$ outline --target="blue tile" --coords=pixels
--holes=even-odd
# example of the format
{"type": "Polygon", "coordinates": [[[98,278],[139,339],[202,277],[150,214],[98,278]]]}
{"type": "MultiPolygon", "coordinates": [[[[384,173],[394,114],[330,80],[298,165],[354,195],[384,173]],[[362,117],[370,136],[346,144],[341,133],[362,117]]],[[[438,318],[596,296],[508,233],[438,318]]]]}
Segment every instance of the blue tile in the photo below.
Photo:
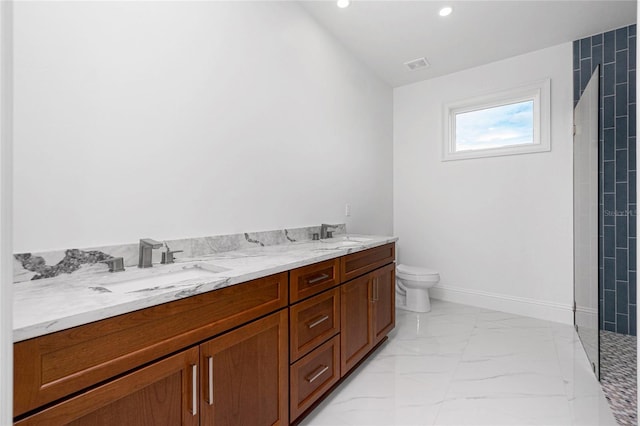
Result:
{"type": "Polygon", "coordinates": [[[630,305],[629,322],[629,334],[633,336],[637,336],[637,314],[636,305],[630,305]]]}
{"type": "Polygon", "coordinates": [[[628,283],[623,281],[618,281],[616,285],[616,312],[622,314],[628,314],[628,306],[629,302],[628,293],[628,283]]]}
{"type": "Polygon", "coordinates": [[[628,281],[628,250],[623,248],[619,249],[616,249],[616,280],[628,281]]]}
{"type": "Polygon", "coordinates": [[[617,314],[616,317],[616,332],[619,333],[624,334],[628,334],[628,315],[622,314],[617,314]]]}
{"type": "Polygon", "coordinates": [[[604,161],[611,161],[615,160],[615,132],[614,128],[603,129],[603,145],[604,143],[603,157],[604,161]]]}
{"type": "Polygon", "coordinates": [[[629,274],[629,297],[630,303],[634,303],[635,300],[636,302],[637,295],[636,291],[637,287],[637,283],[636,272],[634,271],[630,271],[629,274]]]}
{"type": "Polygon", "coordinates": [[[615,227],[616,231],[616,248],[628,248],[628,231],[627,222],[628,220],[626,215],[622,215],[620,216],[616,216],[616,223],[615,227]]]}
{"type": "Polygon", "coordinates": [[[604,226],[604,241],[603,245],[604,257],[615,258],[616,254],[615,243],[615,226],[604,226]]]}
{"type": "Polygon", "coordinates": [[[636,72],[637,71],[633,70],[629,72],[629,103],[636,103],[636,72]]]}
{"type": "Polygon", "coordinates": [[[580,64],[580,44],[579,40],[577,40],[573,42],[573,70],[579,70],[580,64]]]}
{"type": "Polygon", "coordinates": [[[603,107],[604,111],[603,128],[613,128],[615,125],[615,96],[607,96],[603,98],[603,107]]]}
{"type": "Polygon", "coordinates": [[[635,103],[633,104],[629,104],[628,115],[629,113],[628,120],[628,136],[631,137],[635,137],[636,135],[636,105],[635,103]]]}
{"type": "MultiPolygon", "coordinates": [[[[591,69],[591,58],[581,59],[580,72],[580,83],[581,93],[585,89],[590,79],[592,74],[591,69]]],[[[616,75],[617,77],[617,72],[616,75]]]]}
{"type": "Polygon", "coordinates": [[[603,50],[602,44],[597,46],[592,46],[591,61],[592,72],[595,70],[596,66],[602,64],[603,50]]]}
{"type": "Polygon", "coordinates": [[[604,271],[603,275],[604,275],[603,285],[604,289],[611,290],[615,290],[616,286],[615,271],[615,259],[611,258],[604,258],[604,271]]]}
{"type": "Polygon", "coordinates": [[[615,172],[615,176],[616,182],[627,182],[627,169],[628,165],[627,160],[627,150],[616,150],[615,172]]]}
{"type": "Polygon", "coordinates": [[[602,45],[603,41],[603,34],[596,34],[598,35],[591,36],[591,43],[592,47],[598,45],[602,45]]]}
{"type": "Polygon", "coordinates": [[[636,35],[636,24],[635,24],[628,26],[628,33],[629,37],[637,36],[636,35]]]}
{"type": "Polygon", "coordinates": [[[602,70],[604,80],[603,83],[602,92],[604,96],[615,95],[615,63],[610,63],[612,64],[607,64],[603,66],[603,72],[602,70]]]}
{"type": "Polygon", "coordinates": [[[603,34],[604,42],[603,60],[605,64],[606,63],[615,62],[615,31],[610,31],[603,34]]]}
{"type": "MultiPolygon", "coordinates": [[[[616,332],[616,330],[615,323],[605,321],[604,325],[604,329],[607,331],[616,332]]],[[[606,310],[605,311],[606,313],[606,310]]]]}
{"type": "Polygon", "coordinates": [[[616,53],[616,61],[615,65],[616,69],[616,83],[620,83],[627,82],[628,72],[629,71],[628,64],[628,50],[623,50],[616,53]]]}
{"type": "Polygon", "coordinates": [[[627,188],[628,190],[627,184],[623,183],[618,183],[620,184],[616,184],[616,210],[619,212],[624,212],[628,209],[627,188]]]}
{"type": "Polygon", "coordinates": [[[615,31],[615,37],[616,51],[618,51],[629,48],[628,47],[628,29],[627,27],[623,27],[616,30],[615,31]]]}
{"type": "MultiPolygon", "coordinates": [[[[603,189],[604,193],[615,193],[615,162],[611,161],[605,161],[604,164],[604,176],[603,189]]],[[[616,207],[617,209],[617,202],[616,207]]]]}
{"type": "Polygon", "coordinates": [[[637,218],[636,215],[636,208],[635,204],[629,204],[629,209],[631,213],[628,220],[629,236],[630,238],[634,238],[637,236],[636,231],[637,218]]]}
{"type": "Polygon", "coordinates": [[[604,318],[605,322],[615,322],[616,317],[615,316],[615,291],[606,290],[604,300],[604,318]]]}
{"type": "Polygon", "coordinates": [[[627,110],[628,106],[627,95],[627,83],[616,84],[616,117],[627,116],[628,112],[627,110]]]}
{"type": "Polygon", "coordinates": [[[573,73],[573,77],[574,103],[574,109],[580,97],[580,71],[576,69],[573,73]]]}
{"type": "Polygon", "coordinates": [[[582,38],[584,39],[579,40],[580,44],[580,55],[581,59],[590,57],[591,55],[591,39],[589,38],[582,38]]]}
{"type": "Polygon", "coordinates": [[[618,117],[615,119],[616,133],[616,149],[628,149],[627,129],[628,123],[627,117],[618,117]]]}
{"type": "Polygon", "coordinates": [[[629,165],[629,170],[633,170],[633,171],[637,170],[636,165],[636,138],[631,136],[628,140],[629,146],[628,145],[629,165]]]}
{"type": "Polygon", "coordinates": [[[629,69],[631,70],[635,70],[636,68],[636,37],[634,37],[629,39],[629,69]]]}
{"type": "Polygon", "coordinates": [[[628,202],[631,203],[635,203],[637,202],[636,193],[636,172],[634,171],[630,171],[628,177],[629,181],[628,182],[628,202]]]}
{"type": "Polygon", "coordinates": [[[637,261],[636,255],[637,256],[636,238],[629,238],[629,262],[628,269],[631,271],[636,271],[637,263],[636,265],[637,261]]]}
{"type": "Polygon", "coordinates": [[[603,194],[604,200],[604,207],[603,216],[605,225],[615,225],[615,211],[616,207],[615,202],[615,194],[611,193],[603,194]]]}

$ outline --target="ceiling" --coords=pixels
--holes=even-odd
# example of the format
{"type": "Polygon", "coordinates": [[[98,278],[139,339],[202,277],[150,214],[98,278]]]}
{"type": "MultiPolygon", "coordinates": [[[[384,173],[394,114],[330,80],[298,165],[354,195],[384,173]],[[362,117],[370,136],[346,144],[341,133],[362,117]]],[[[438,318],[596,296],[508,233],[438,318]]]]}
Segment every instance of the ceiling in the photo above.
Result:
{"type": "Polygon", "coordinates": [[[395,87],[435,77],[582,38],[632,24],[636,22],[636,0],[619,1],[615,0],[527,1],[523,0],[497,1],[413,0],[353,0],[348,8],[339,9],[333,0],[301,2],[304,8],[324,27],[338,39],[358,58],[389,84],[395,87]],[[403,63],[424,56],[431,66],[411,72],[403,63]],[[445,5],[453,6],[453,13],[447,17],[439,17],[438,10],[445,5]]]}

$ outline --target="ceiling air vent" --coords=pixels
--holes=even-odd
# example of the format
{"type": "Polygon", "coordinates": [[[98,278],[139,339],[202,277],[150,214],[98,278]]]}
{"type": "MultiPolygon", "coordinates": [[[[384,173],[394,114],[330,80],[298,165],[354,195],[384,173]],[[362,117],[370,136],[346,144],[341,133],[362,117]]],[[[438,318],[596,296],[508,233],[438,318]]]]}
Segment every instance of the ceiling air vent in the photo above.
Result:
{"type": "Polygon", "coordinates": [[[412,71],[420,69],[429,67],[429,64],[426,58],[422,57],[420,58],[415,59],[405,62],[404,65],[406,66],[412,71]]]}

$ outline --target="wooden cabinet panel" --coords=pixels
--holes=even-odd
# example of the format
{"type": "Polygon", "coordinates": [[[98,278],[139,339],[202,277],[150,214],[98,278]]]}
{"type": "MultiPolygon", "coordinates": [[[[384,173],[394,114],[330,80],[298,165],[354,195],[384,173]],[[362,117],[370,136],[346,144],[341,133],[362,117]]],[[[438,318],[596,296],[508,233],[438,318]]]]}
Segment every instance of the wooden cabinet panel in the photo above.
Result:
{"type": "Polygon", "coordinates": [[[227,425],[288,425],[288,311],[285,309],[232,331],[210,341],[200,345],[201,383],[201,425],[227,425]]]}
{"type": "Polygon", "coordinates": [[[337,285],[340,283],[340,258],[336,258],[295,269],[290,271],[290,302],[293,303],[304,299],[319,293],[337,285]]]}
{"type": "Polygon", "coordinates": [[[373,344],[375,345],[381,341],[395,326],[395,263],[383,267],[371,273],[372,277],[373,295],[373,316],[372,320],[373,324],[373,344]]]}
{"type": "Polygon", "coordinates": [[[340,379],[340,341],[339,336],[335,336],[330,340],[319,347],[291,366],[290,388],[291,402],[290,400],[291,410],[290,417],[292,421],[305,411],[340,379]]]}
{"type": "Polygon", "coordinates": [[[341,375],[343,376],[369,352],[373,346],[371,322],[372,311],[370,277],[365,275],[342,285],[341,292],[341,375]]]}
{"type": "Polygon", "coordinates": [[[14,344],[14,417],[24,413],[169,354],[177,351],[286,306],[288,301],[288,273],[279,274],[141,310],[21,342],[14,344]]]}
{"type": "Polygon", "coordinates": [[[340,331],[340,288],[334,288],[290,307],[290,357],[292,363],[312,350],[317,346],[340,331]]]}
{"type": "Polygon", "coordinates": [[[129,425],[152,426],[198,425],[198,393],[193,391],[197,386],[197,375],[198,353],[199,348],[195,347],[152,364],[134,372],[78,395],[15,423],[20,426],[46,426],[50,425],[97,426],[129,425]]]}
{"type": "Polygon", "coordinates": [[[395,243],[391,243],[377,247],[347,255],[341,258],[341,281],[345,282],[359,276],[374,270],[380,267],[395,261],[395,243]]]}

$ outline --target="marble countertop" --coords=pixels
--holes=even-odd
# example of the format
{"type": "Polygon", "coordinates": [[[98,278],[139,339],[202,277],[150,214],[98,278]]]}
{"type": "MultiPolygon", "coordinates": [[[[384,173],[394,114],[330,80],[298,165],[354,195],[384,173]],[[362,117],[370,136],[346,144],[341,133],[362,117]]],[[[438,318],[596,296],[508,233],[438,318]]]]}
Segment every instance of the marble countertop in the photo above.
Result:
{"type": "Polygon", "coordinates": [[[103,264],[86,265],[74,274],[64,274],[51,278],[15,283],[13,291],[13,341],[17,342],[122,314],[241,283],[340,256],[397,241],[395,237],[347,234],[333,239],[314,241],[304,241],[224,252],[198,258],[178,259],[172,265],[158,265],[145,269],[130,266],[125,272],[109,273],[103,264]]]}

